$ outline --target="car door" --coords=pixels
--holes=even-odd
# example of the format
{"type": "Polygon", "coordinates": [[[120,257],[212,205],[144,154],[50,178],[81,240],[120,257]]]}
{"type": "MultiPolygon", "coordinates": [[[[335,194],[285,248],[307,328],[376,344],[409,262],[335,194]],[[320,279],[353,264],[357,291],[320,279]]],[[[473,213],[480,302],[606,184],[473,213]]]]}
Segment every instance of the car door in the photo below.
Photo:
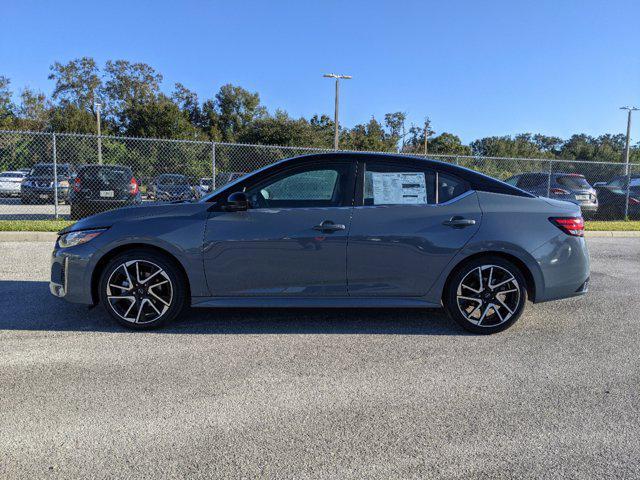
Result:
{"type": "Polygon", "coordinates": [[[249,210],[236,212],[212,211],[207,222],[204,243],[204,264],[209,288],[212,296],[346,296],[346,247],[352,212],[355,177],[355,164],[352,160],[336,158],[331,160],[304,162],[255,181],[245,179],[243,189],[250,203],[249,210]]]}
{"type": "Polygon", "coordinates": [[[359,166],[358,186],[347,252],[347,267],[348,289],[350,296],[424,296],[443,270],[457,252],[464,246],[479,228],[481,213],[476,193],[470,190],[466,182],[454,176],[426,168],[419,164],[396,163],[372,159],[359,166]]]}

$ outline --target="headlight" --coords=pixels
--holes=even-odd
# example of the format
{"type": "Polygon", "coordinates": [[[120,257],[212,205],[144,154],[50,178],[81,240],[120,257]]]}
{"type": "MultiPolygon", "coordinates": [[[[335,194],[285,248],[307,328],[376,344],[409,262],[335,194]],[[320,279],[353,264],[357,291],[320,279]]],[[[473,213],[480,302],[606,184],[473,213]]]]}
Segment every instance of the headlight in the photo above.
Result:
{"type": "Polygon", "coordinates": [[[58,187],[68,188],[69,186],[69,182],[67,181],[59,181],[58,183],[58,187]]]}
{"type": "Polygon", "coordinates": [[[62,248],[66,248],[86,243],[103,233],[107,229],[96,229],[92,230],[88,230],[76,231],[67,233],[60,236],[58,240],[58,245],[62,248]]]}

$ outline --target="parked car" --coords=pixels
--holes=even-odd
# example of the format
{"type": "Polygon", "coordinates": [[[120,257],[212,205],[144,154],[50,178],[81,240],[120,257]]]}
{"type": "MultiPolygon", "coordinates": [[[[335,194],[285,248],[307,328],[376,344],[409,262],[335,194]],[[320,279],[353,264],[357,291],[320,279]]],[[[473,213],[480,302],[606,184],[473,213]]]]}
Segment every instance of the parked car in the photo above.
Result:
{"type": "Polygon", "coordinates": [[[147,190],[147,198],[159,201],[171,201],[192,200],[194,197],[194,191],[190,184],[188,179],[185,175],[177,174],[161,174],[154,179],[147,190]]]}
{"type": "MultiPolygon", "coordinates": [[[[627,194],[626,190],[627,182],[627,176],[618,176],[607,182],[599,182],[595,184],[600,204],[599,205],[598,215],[603,218],[610,219],[619,219],[624,218],[625,212],[625,203],[627,200],[627,194]]],[[[628,215],[633,218],[640,218],[640,175],[630,175],[628,206],[628,215]]]]}
{"type": "Polygon", "coordinates": [[[583,214],[588,215],[596,213],[598,209],[598,198],[596,190],[590,185],[583,175],[574,173],[563,173],[531,172],[513,176],[507,179],[506,183],[513,185],[537,196],[569,201],[580,206],[583,214]]]}
{"type": "Polygon", "coordinates": [[[442,305],[461,326],[474,332],[489,333],[507,328],[520,317],[527,299],[540,302],[585,294],[589,279],[589,257],[583,235],[584,224],[576,203],[537,197],[500,181],[461,167],[423,158],[385,154],[330,153],[287,159],[245,176],[195,202],[175,204],[150,204],[99,214],[82,220],[61,231],[52,256],[50,291],[55,295],[80,304],[102,303],[108,314],[125,326],[140,329],[156,327],[177,317],[184,307],[359,307],[436,308],[442,305]]]}
{"type": "Polygon", "coordinates": [[[200,178],[198,185],[195,188],[195,193],[197,198],[200,198],[211,192],[213,184],[213,180],[210,176],[209,178],[200,178]]]}
{"type": "Polygon", "coordinates": [[[7,171],[0,173],[0,197],[10,197],[14,196],[16,197],[20,196],[21,188],[21,183],[26,176],[26,173],[19,171],[7,171]]]}
{"type": "Polygon", "coordinates": [[[52,203],[55,195],[55,190],[57,190],[57,198],[60,203],[67,202],[69,193],[70,183],[73,179],[74,172],[70,164],[58,164],[56,169],[57,175],[57,187],[54,183],[54,163],[37,163],[30,171],[21,183],[21,201],[23,204],[44,203],[52,203]]]}
{"type": "Polygon", "coordinates": [[[116,165],[86,165],[79,168],[69,198],[71,206],[71,219],[78,219],[99,212],[141,203],[141,196],[137,182],[130,168],[126,166],[116,165]]]}

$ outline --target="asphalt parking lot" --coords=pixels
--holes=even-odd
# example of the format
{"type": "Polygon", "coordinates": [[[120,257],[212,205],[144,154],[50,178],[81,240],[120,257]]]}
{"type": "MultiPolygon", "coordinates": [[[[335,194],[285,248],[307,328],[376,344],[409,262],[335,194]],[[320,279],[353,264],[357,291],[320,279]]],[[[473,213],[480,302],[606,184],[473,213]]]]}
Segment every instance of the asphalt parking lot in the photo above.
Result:
{"type": "Polygon", "coordinates": [[[125,331],[114,325],[100,309],[90,310],[55,299],[48,294],[49,243],[0,243],[0,478],[134,477],[183,476],[265,478],[567,478],[640,477],[640,239],[589,238],[592,259],[592,290],[586,297],[532,306],[511,330],[489,337],[466,334],[437,311],[338,311],[233,310],[192,312],[166,330],[147,333],[125,331]]]}

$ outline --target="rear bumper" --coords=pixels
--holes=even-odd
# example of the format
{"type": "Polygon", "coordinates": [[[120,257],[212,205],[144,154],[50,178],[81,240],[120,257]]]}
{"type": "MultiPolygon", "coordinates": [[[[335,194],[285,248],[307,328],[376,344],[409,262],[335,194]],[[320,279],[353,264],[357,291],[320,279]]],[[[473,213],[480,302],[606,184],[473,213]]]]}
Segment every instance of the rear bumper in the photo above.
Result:
{"type": "Polygon", "coordinates": [[[583,295],[588,292],[590,273],[590,258],[584,237],[575,237],[560,233],[558,236],[544,244],[532,253],[542,273],[542,285],[537,285],[535,303],[583,295]]]}
{"type": "MultiPolygon", "coordinates": [[[[43,199],[48,199],[53,200],[55,196],[54,189],[50,188],[28,187],[23,186],[20,192],[21,196],[26,198],[43,199]]],[[[68,188],[57,188],[57,195],[59,199],[64,199],[68,198],[69,190],[68,188]]]]}

